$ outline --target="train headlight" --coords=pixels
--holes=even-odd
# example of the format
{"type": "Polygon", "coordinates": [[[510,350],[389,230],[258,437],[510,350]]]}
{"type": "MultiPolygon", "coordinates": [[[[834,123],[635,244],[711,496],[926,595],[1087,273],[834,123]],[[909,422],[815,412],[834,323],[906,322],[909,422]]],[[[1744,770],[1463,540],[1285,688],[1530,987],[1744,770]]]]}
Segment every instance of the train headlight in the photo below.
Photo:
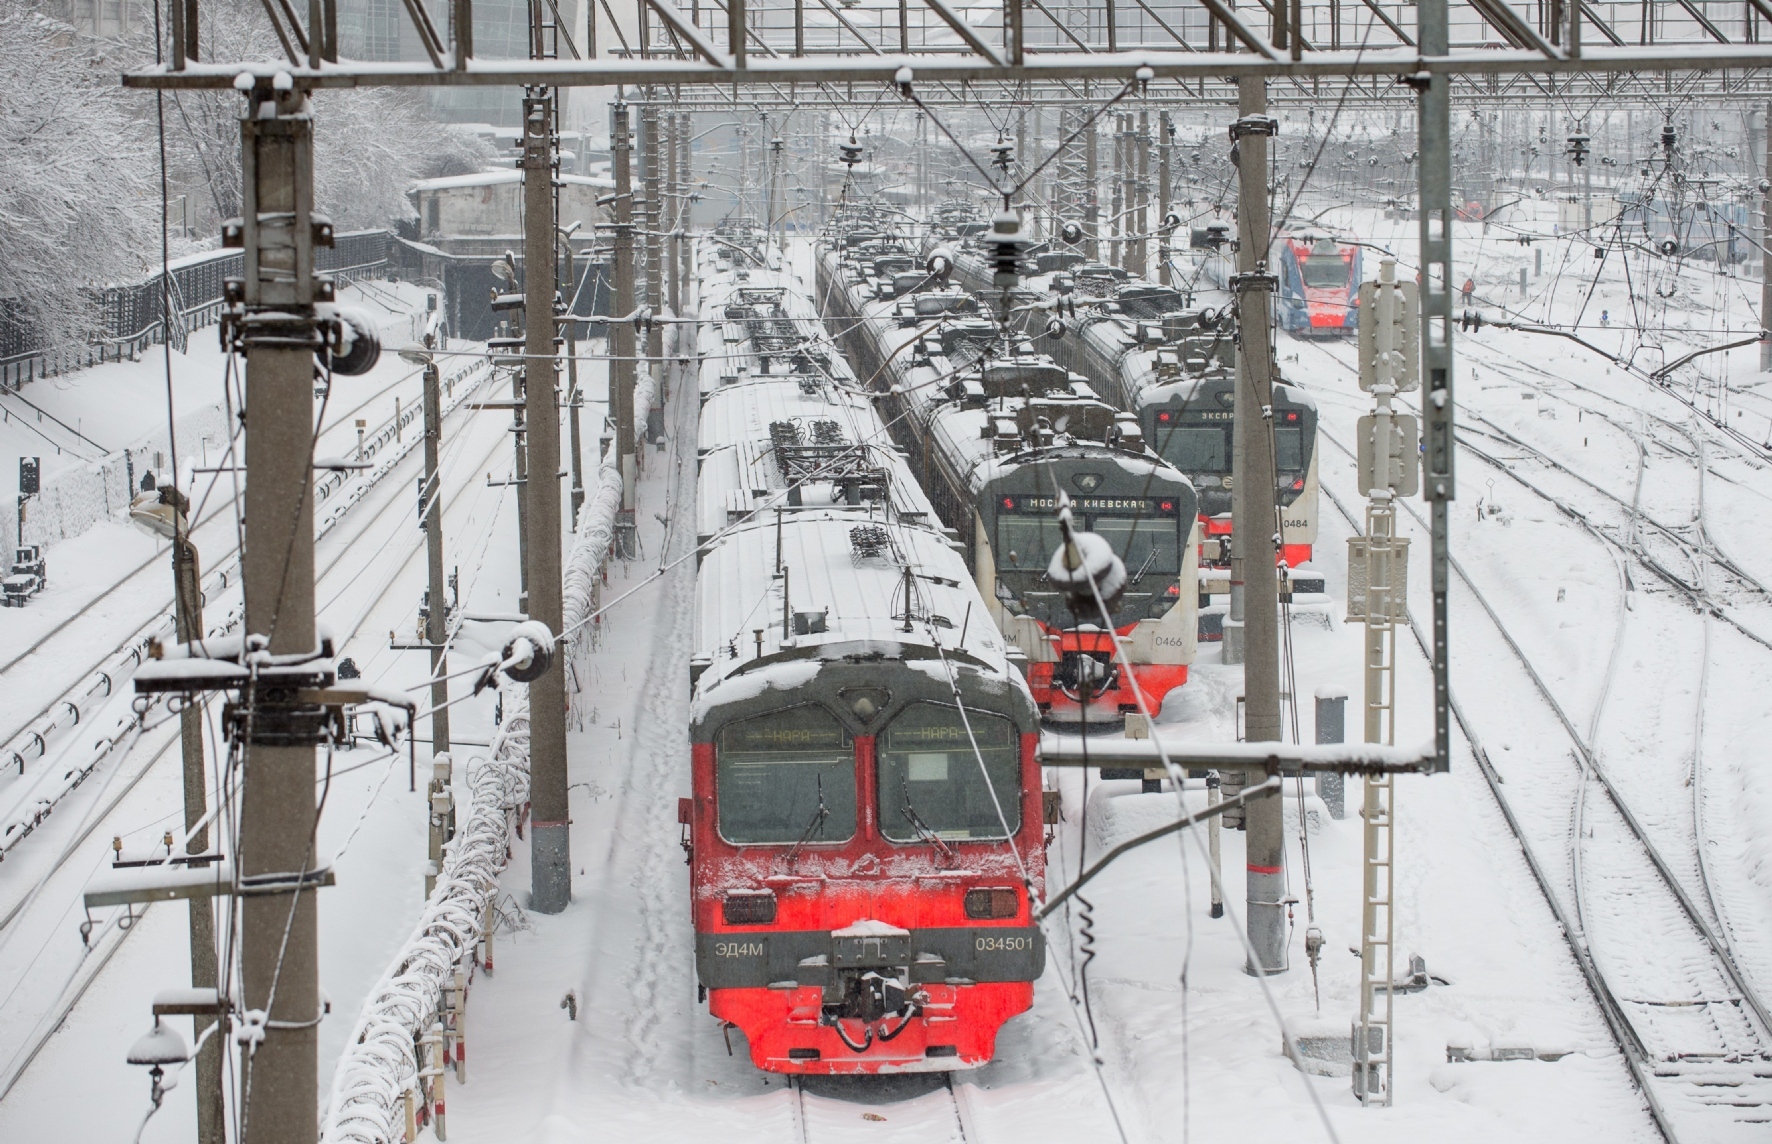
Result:
{"type": "Polygon", "coordinates": [[[1014,918],[1019,910],[1019,901],[1017,893],[1013,888],[975,888],[967,891],[963,900],[966,918],[977,920],[992,920],[1014,918]]]}
{"type": "Polygon", "coordinates": [[[736,891],[725,895],[722,904],[722,918],[727,925],[757,925],[774,923],[777,912],[777,902],[774,894],[769,891],[736,891]]]}

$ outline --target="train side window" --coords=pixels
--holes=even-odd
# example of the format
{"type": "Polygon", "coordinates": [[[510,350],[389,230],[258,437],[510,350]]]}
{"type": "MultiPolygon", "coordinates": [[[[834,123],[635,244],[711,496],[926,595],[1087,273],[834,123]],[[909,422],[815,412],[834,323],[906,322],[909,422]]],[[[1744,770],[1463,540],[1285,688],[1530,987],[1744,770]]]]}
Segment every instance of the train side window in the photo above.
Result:
{"type": "Polygon", "coordinates": [[[971,736],[957,708],[931,703],[914,703],[903,710],[880,736],[878,754],[878,794],[881,829],[887,840],[903,843],[928,842],[931,835],[944,841],[1004,838],[1004,820],[1012,835],[1021,824],[1020,743],[1013,724],[1007,718],[968,708],[971,736]]]}
{"type": "Polygon", "coordinates": [[[793,844],[804,837],[809,844],[847,841],[856,834],[855,752],[852,739],[833,715],[817,705],[802,705],[730,724],[719,732],[716,765],[717,816],[720,836],[734,844],[793,844]]]}

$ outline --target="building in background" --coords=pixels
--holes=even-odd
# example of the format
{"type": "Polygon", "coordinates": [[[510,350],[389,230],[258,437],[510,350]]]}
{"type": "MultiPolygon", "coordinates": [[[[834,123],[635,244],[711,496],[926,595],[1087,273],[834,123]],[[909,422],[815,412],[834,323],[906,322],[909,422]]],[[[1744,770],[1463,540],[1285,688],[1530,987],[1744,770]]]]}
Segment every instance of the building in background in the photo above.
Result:
{"type": "MultiPolygon", "coordinates": [[[[342,57],[379,61],[418,61],[426,58],[401,0],[339,0],[339,48],[342,57]]],[[[521,123],[521,89],[464,86],[429,88],[431,104],[444,122],[516,128],[521,123]]],[[[528,58],[530,5],[524,0],[474,0],[474,56],[489,59],[519,59],[528,58]]],[[[438,0],[422,0],[446,43],[453,39],[451,6],[438,0]]],[[[576,44],[582,19],[579,0],[559,0],[558,15],[576,44]]],[[[74,3],[130,2],[126,0],[69,0],[74,3]]],[[[563,42],[559,48],[561,56],[569,56],[563,42]]]]}

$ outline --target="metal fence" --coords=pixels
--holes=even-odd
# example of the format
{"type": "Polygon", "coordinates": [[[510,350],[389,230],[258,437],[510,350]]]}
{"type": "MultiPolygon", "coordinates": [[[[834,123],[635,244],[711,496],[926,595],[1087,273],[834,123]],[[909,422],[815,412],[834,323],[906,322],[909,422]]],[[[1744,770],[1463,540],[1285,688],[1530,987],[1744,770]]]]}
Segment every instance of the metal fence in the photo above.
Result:
{"type": "MultiPolygon", "coordinates": [[[[139,284],[106,287],[96,292],[103,319],[103,335],[84,344],[39,345],[15,302],[0,299],[0,386],[17,390],[25,382],[112,360],[134,360],[146,347],[163,341],[161,274],[156,274],[139,284]]],[[[183,350],[192,331],[217,323],[222,312],[224,280],[243,275],[243,255],[236,251],[222,250],[184,261],[170,270],[167,285],[173,347],[183,350]]],[[[316,249],[317,267],[342,284],[366,277],[385,276],[393,234],[385,229],[337,234],[334,247],[316,249]]]]}

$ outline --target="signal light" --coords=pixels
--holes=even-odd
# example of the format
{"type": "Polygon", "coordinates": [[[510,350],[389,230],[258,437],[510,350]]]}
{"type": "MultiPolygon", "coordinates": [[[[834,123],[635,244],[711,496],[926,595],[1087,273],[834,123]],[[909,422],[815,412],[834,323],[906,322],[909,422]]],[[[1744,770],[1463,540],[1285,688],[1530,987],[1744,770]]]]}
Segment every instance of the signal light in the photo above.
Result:
{"type": "Polygon", "coordinates": [[[1170,421],[1172,416],[1170,412],[1166,411],[1160,411],[1157,416],[1158,422],[1163,423],[1170,421]]]}
{"type": "Polygon", "coordinates": [[[1299,490],[1303,488],[1304,484],[1304,478],[1296,478],[1291,487],[1294,490],[1299,490]]]}
{"type": "Polygon", "coordinates": [[[1017,506],[1015,500],[1011,497],[1004,497],[1002,503],[1003,509],[1012,510],[1017,506]]]}
{"type": "Polygon", "coordinates": [[[1296,422],[1299,418],[1299,414],[1295,411],[1288,411],[1284,419],[1289,422],[1296,422]]]}
{"type": "Polygon", "coordinates": [[[977,920],[1014,918],[1019,910],[1019,901],[1016,891],[1011,888],[975,888],[967,891],[964,898],[964,908],[966,917],[977,920]]]}
{"type": "Polygon", "coordinates": [[[1174,511],[1174,502],[1169,500],[1160,501],[1160,509],[1164,512],[1170,512],[1174,511]]]}

